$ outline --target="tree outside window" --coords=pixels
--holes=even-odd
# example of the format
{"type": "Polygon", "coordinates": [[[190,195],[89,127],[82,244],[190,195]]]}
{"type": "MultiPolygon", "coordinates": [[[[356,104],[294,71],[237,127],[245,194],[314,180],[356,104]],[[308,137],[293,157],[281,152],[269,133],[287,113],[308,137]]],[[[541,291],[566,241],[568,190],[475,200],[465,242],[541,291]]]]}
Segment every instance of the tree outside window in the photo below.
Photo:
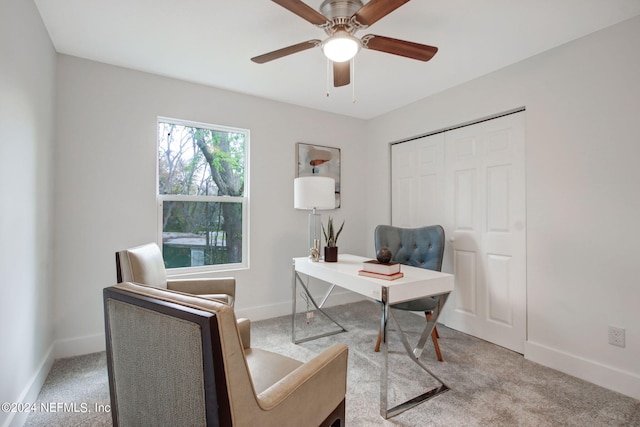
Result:
{"type": "Polygon", "coordinates": [[[248,139],[248,131],[217,126],[166,119],[158,119],[158,197],[160,204],[162,247],[166,268],[205,266],[246,266],[247,253],[247,185],[246,174],[248,139]]]}

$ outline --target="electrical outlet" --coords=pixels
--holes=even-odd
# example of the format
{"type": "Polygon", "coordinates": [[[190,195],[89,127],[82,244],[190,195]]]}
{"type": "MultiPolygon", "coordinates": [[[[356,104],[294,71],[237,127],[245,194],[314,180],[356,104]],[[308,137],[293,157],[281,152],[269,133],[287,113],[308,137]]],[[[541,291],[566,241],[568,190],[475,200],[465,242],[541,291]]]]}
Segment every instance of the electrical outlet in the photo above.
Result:
{"type": "Polygon", "coordinates": [[[608,331],[608,340],[609,344],[625,348],[625,330],[626,329],[612,326],[609,326],[608,331]]]}

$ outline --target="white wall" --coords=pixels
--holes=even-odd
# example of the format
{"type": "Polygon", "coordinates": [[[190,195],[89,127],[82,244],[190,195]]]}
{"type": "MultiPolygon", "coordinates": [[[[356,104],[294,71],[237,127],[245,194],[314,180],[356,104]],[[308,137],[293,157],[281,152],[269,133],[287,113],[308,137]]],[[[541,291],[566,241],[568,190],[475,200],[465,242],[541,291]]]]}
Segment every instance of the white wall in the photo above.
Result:
{"type": "MultiPolygon", "coordinates": [[[[35,399],[52,363],[52,326],[50,322],[51,276],[51,208],[52,174],[51,155],[53,139],[53,113],[55,53],[33,2],[21,0],[3,0],[0,4],[0,168],[0,182],[2,186],[2,200],[0,210],[0,396],[0,402],[23,402],[35,399]]],[[[0,425],[19,425],[26,419],[26,415],[1,411],[0,425]]]]}
{"type": "Polygon", "coordinates": [[[342,156],[342,208],[328,212],[338,220],[347,219],[339,244],[341,251],[360,252],[364,241],[364,222],[357,220],[364,216],[364,159],[361,155],[365,123],[359,120],[265,100],[71,57],[59,55],[58,72],[55,222],[56,236],[55,261],[55,327],[58,355],[79,354],[104,349],[102,289],[116,282],[114,254],[116,250],[156,240],[156,117],[161,116],[250,129],[250,269],[221,273],[217,276],[234,275],[237,280],[237,312],[255,320],[290,313],[291,258],[307,254],[307,212],[293,209],[293,180],[296,172],[295,143],[301,142],[340,147],[342,156]]]}
{"type": "MultiPolygon", "coordinates": [[[[640,239],[640,198],[638,188],[640,181],[638,123],[640,108],[640,16],[552,50],[368,122],[368,140],[374,149],[368,150],[370,169],[385,177],[389,172],[389,143],[485,117],[522,106],[526,106],[527,252],[528,330],[525,357],[640,399],[640,266],[637,246],[640,239]],[[626,328],[626,348],[613,347],[607,343],[607,325],[626,328]]],[[[371,235],[376,223],[389,223],[389,186],[386,182],[384,188],[368,188],[367,234],[371,235]]]]}
{"type": "MultiPolygon", "coordinates": [[[[4,196],[0,216],[0,336],[0,402],[33,401],[52,362],[54,337],[57,357],[91,352],[104,348],[101,289],[115,282],[114,251],[155,239],[155,120],[158,115],[251,129],[251,269],[230,273],[238,277],[238,314],[259,318],[288,313],[290,294],[290,258],[306,251],[306,213],[292,209],[292,183],[295,173],[295,141],[342,147],[343,161],[343,207],[331,214],[347,221],[340,251],[373,253],[372,227],[389,220],[388,143],[518,107],[527,107],[528,325],[527,358],[640,398],[640,320],[638,312],[640,264],[635,260],[640,229],[635,221],[640,215],[637,120],[640,110],[640,17],[367,122],[278,103],[60,55],[57,60],[36,10],[31,1],[11,0],[0,3],[0,135],[4,196]],[[622,349],[606,345],[606,329],[609,324],[626,328],[627,347],[622,349]],[[51,228],[55,227],[55,245],[52,249],[51,228]],[[52,108],[56,89],[56,117],[52,108]]],[[[20,425],[24,418],[0,412],[0,425],[20,425]]]]}

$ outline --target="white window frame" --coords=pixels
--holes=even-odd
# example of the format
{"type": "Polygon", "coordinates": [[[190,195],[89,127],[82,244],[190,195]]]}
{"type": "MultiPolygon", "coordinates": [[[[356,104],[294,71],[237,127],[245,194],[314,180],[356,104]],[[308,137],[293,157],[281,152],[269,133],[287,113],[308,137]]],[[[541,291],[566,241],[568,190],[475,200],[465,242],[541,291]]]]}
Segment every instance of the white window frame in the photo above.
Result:
{"type": "Polygon", "coordinates": [[[167,269],[167,274],[172,277],[195,275],[206,272],[213,272],[245,269],[249,268],[249,183],[249,159],[250,131],[245,129],[171,118],[158,116],[156,123],[156,133],[159,127],[159,123],[170,123],[182,126],[201,128],[224,132],[241,133],[245,134],[244,157],[245,162],[244,171],[244,197],[222,196],[199,196],[177,195],[159,195],[159,174],[158,153],[159,135],[156,135],[156,184],[157,214],[157,243],[162,251],[163,245],[163,205],[165,201],[213,202],[228,203],[242,203],[242,262],[212,265],[171,268],[167,269]]]}

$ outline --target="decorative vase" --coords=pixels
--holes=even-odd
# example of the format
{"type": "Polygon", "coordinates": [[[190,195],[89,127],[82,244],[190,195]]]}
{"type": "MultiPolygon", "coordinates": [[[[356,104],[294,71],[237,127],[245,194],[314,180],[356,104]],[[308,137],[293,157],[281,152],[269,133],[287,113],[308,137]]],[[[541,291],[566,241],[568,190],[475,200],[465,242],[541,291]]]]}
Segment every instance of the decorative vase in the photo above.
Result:
{"type": "Polygon", "coordinates": [[[324,261],[327,262],[337,262],[338,258],[338,247],[324,247],[324,261]]]}

